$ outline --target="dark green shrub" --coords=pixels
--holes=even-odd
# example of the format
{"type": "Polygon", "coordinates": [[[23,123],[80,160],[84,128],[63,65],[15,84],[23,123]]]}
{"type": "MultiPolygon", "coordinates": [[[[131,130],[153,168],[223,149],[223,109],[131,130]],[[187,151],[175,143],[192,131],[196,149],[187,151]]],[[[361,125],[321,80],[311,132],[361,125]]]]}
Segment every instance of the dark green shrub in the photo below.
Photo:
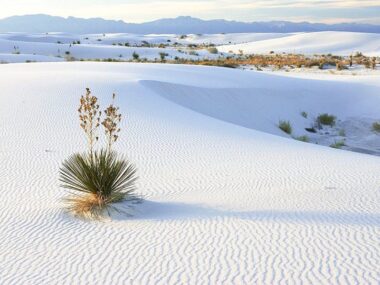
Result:
{"type": "Polygon", "coordinates": [[[380,133],[380,122],[374,122],[372,125],[372,129],[375,133],[376,132],[380,133]]]}
{"type": "Polygon", "coordinates": [[[336,117],[332,115],[325,113],[324,114],[320,114],[317,118],[317,123],[323,125],[327,125],[332,127],[333,126],[336,124],[336,117]]]}
{"type": "Polygon", "coordinates": [[[134,60],[139,60],[139,54],[135,52],[133,52],[132,56],[134,60]]]}
{"type": "Polygon", "coordinates": [[[289,121],[281,121],[280,119],[278,127],[283,131],[286,133],[290,135],[292,133],[292,129],[291,125],[289,121]]]}

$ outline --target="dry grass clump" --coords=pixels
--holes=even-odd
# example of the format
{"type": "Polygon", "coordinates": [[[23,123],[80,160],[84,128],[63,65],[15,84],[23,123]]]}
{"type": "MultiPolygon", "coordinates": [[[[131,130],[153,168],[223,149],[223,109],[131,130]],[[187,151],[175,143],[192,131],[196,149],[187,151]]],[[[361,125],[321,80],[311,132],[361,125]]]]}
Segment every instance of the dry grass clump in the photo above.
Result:
{"type": "MultiPolygon", "coordinates": [[[[117,141],[120,130],[118,126],[121,121],[121,115],[118,107],[114,106],[114,102],[107,107],[104,112],[104,118],[102,121],[102,113],[99,109],[98,98],[92,95],[90,89],[87,88],[85,95],[80,98],[80,106],[78,109],[80,124],[86,135],[88,144],[88,151],[84,153],[78,153],[73,155],[64,161],[60,171],[60,181],[63,188],[70,191],[71,196],[65,199],[67,209],[75,215],[84,218],[90,218],[99,219],[106,213],[110,214],[110,209],[122,211],[114,205],[124,201],[138,201],[140,199],[136,193],[135,183],[137,179],[136,172],[136,168],[123,156],[119,156],[116,152],[112,150],[112,145],[117,141]],[[99,138],[97,133],[100,126],[104,126],[104,132],[108,146],[99,150],[95,150],[94,146],[99,138]]],[[[113,94],[113,101],[115,98],[115,94],[113,94]]]]}
{"type": "Polygon", "coordinates": [[[286,133],[290,135],[292,133],[292,129],[291,125],[289,121],[281,121],[280,119],[278,127],[283,131],[286,133]]]}
{"type": "Polygon", "coordinates": [[[332,144],[329,146],[332,148],[341,149],[344,145],[345,147],[345,143],[342,139],[341,141],[336,141],[332,144]]]}
{"type": "Polygon", "coordinates": [[[375,133],[376,132],[380,133],[380,122],[374,122],[372,125],[372,129],[375,133]]]}
{"type": "Polygon", "coordinates": [[[326,125],[331,126],[331,127],[335,125],[336,121],[336,117],[332,115],[325,113],[324,114],[320,114],[317,118],[317,124],[320,125],[326,125]]]}
{"type": "Polygon", "coordinates": [[[298,140],[304,142],[309,142],[310,140],[308,136],[304,135],[300,136],[295,138],[298,140]]]}

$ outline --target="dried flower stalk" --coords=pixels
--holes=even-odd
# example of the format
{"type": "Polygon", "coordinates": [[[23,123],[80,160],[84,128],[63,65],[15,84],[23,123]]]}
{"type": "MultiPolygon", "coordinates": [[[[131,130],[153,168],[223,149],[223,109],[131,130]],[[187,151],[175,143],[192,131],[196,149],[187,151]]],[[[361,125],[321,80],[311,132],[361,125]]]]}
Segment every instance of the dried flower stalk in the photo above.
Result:
{"type": "Polygon", "coordinates": [[[105,112],[105,118],[102,122],[102,126],[103,125],[105,129],[105,133],[108,143],[108,151],[110,151],[113,143],[117,141],[118,137],[118,133],[120,132],[120,127],[119,129],[118,125],[121,121],[121,115],[119,112],[119,107],[114,107],[115,94],[113,94],[113,100],[109,107],[105,109],[104,114],[105,112]]]}
{"type": "Polygon", "coordinates": [[[84,131],[88,140],[89,150],[92,157],[95,142],[98,140],[98,136],[96,134],[97,129],[100,125],[100,121],[101,111],[99,111],[99,106],[97,103],[98,100],[97,97],[93,96],[89,88],[86,88],[86,94],[80,97],[80,105],[78,110],[80,121],[80,126],[84,131]]]}

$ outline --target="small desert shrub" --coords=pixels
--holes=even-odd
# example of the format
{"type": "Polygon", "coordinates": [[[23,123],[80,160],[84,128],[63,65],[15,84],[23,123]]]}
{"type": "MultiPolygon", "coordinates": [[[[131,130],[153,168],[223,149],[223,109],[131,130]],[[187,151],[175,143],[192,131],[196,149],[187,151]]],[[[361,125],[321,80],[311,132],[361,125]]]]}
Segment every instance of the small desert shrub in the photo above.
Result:
{"type": "Polygon", "coordinates": [[[323,125],[327,125],[331,126],[331,127],[335,125],[336,121],[336,117],[332,115],[330,115],[326,113],[322,114],[320,114],[317,118],[317,123],[323,125]]]}
{"type": "Polygon", "coordinates": [[[304,142],[309,142],[309,137],[305,135],[301,136],[300,136],[296,138],[298,140],[304,142]]]}
{"type": "Polygon", "coordinates": [[[133,52],[132,56],[134,60],[137,60],[135,61],[139,60],[139,54],[135,52],[133,52]]]}
{"type": "Polygon", "coordinates": [[[372,125],[372,130],[376,132],[379,132],[380,134],[380,122],[374,122],[372,125]]]}
{"type": "MultiPolygon", "coordinates": [[[[119,208],[115,207],[114,203],[119,203],[125,201],[138,201],[140,199],[136,193],[135,183],[137,179],[136,172],[136,168],[124,157],[119,155],[112,150],[112,145],[117,141],[120,130],[118,126],[121,120],[121,115],[118,107],[115,107],[113,101],[103,113],[105,117],[102,121],[102,113],[99,109],[98,98],[92,95],[90,90],[87,87],[85,95],[81,97],[78,111],[80,120],[80,125],[86,134],[88,145],[88,151],[84,153],[78,153],[73,155],[64,161],[60,171],[60,177],[61,187],[70,191],[72,195],[64,200],[67,205],[67,209],[77,216],[84,218],[100,218],[106,213],[110,214],[111,209],[122,212],[119,208]],[[104,126],[104,131],[107,143],[107,147],[96,151],[94,147],[98,139],[97,131],[100,126],[104,126]]],[[[113,100],[116,98],[113,93],[113,100]]]]}
{"type": "Polygon", "coordinates": [[[112,205],[124,201],[136,201],[140,198],[135,194],[136,171],[135,167],[123,158],[119,158],[116,153],[105,150],[101,150],[93,153],[75,154],[65,161],[62,166],[60,173],[60,180],[62,183],[62,187],[70,191],[79,192],[77,194],[65,199],[67,205],[67,209],[78,216],[86,218],[93,218],[97,219],[102,217],[105,210],[109,214],[110,209],[119,210],[112,205]]]}
{"type": "Polygon", "coordinates": [[[308,113],[304,111],[302,111],[301,114],[302,117],[307,118],[308,117],[308,113]]]}
{"type": "Polygon", "coordinates": [[[159,53],[160,59],[163,63],[164,62],[166,57],[170,54],[163,52],[161,52],[159,53]]]}
{"type": "Polygon", "coordinates": [[[348,67],[341,62],[337,62],[336,65],[336,69],[339,70],[339,71],[348,69],[348,67]]]}
{"type": "Polygon", "coordinates": [[[365,67],[365,68],[370,69],[371,68],[371,64],[370,60],[367,60],[367,59],[363,61],[363,63],[365,67]]]}
{"type": "Polygon", "coordinates": [[[278,127],[283,131],[288,134],[291,134],[292,133],[292,129],[291,125],[289,121],[279,121],[279,123],[278,127]]]}
{"type": "Polygon", "coordinates": [[[345,137],[346,135],[346,133],[344,129],[340,129],[338,135],[339,133],[339,136],[345,137]]]}
{"type": "Polygon", "coordinates": [[[334,142],[334,143],[330,145],[330,147],[338,149],[341,149],[344,145],[345,147],[345,142],[343,141],[338,141],[334,142]]]}
{"type": "Polygon", "coordinates": [[[208,52],[212,54],[218,54],[218,49],[214,47],[210,47],[209,49],[208,47],[208,52]]]}
{"type": "Polygon", "coordinates": [[[198,56],[200,55],[196,52],[194,51],[193,51],[189,51],[189,55],[198,56]]]}

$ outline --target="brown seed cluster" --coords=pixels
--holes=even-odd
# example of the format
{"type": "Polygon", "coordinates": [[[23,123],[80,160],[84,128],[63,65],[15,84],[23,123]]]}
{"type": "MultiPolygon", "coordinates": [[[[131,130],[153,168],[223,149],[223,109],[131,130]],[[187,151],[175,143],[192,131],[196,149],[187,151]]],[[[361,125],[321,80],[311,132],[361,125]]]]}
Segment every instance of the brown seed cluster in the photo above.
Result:
{"type": "MultiPolygon", "coordinates": [[[[108,142],[108,149],[110,150],[113,143],[117,141],[118,137],[118,133],[120,132],[120,128],[118,128],[118,124],[120,123],[121,119],[121,115],[119,112],[119,108],[114,106],[113,102],[112,104],[104,111],[105,115],[105,119],[102,122],[103,127],[104,125],[105,130],[105,134],[107,138],[108,142]]],[[[115,96],[115,94],[113,94],[113,100],[114,102],[115,96]]]]}
{"type": "Polygon", "coordinates": [[[98,98],[92,95],[90,89],[86,87],[86,94],[80,97],[80,105],[78,109],[79,116],[80,120],[80,126],[84,131],[86,135],[88,140],[89,148],[91,155],[93,152],[93,148],[95,143],[98,139],[96,132],[100,124],[101,111],[99,111],[99,104],[97,104],[98,98]]]}
{"type": "Polygon", "coordinates": [[[80,105],[78,109],[79,116],[80,122],[80,126],[84,131],[87,136],[90,154],[93,154],[94,145],[99,138],[97,135],[97,130],[101,123],[104,128],[107,141],[107,149],[110,151],[113,143],[117,141],[120,130],[118,126],[121,121],[121,115],[119,112],[119,107],[114,106],[114,101],[116,96],[117,95],[113,94],[113,100],[109,107],[104,110],[105,118],[101,122],[102,113],[99,109],[98,98],[92,95],[90,89],[86,87],[86,94],[80,97],[80,105]]]}

